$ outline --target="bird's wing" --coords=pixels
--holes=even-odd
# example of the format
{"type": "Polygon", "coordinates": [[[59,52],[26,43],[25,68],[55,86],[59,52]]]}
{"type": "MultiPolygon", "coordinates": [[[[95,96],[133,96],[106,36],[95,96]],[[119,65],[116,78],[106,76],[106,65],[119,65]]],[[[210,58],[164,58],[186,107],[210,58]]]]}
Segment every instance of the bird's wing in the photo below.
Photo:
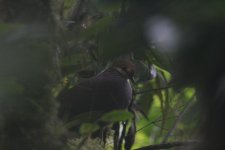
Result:
{"type": "Polygon", "coordinates": [[[105,110],[120,109],[127,108],[132,97],[132,90],[129,83],[128,83],[127,79],[124,78],[117,74],[104,74],[95,79],[95,92],[93,93],[96,98],[98,97],[99,98],[95,100],[96,104],[99,108],[105,108],[105,110]]]}
{"type": "Polygon", "coordinates": [[[60,94],[58,97],[60,105],[59,110],[59,117],[64,118],[70,118],[75,116],[81,113],[86,112],[89,110],[90,110],[90,103],[93,93],[93,85],[91,80],[86,80],[88,81],[84,81],[73,87],[69,89],[67,89],[60,93],[60,94]]]}
{"type": "Polygon", "coordinates": [[[115,109],[123,109],[127,108],[129,104],[132,97],[132,90],[127,80],[114,72],[105,72],[101,74],[86,81],[84,81],[70,89],[61,94],[60,99],[60,104],[61,104],[60,108],[59,115],[64,116],[66,115],[69,118],[73,117],[81,113],[93,111],[109,111],[115,109]]]}

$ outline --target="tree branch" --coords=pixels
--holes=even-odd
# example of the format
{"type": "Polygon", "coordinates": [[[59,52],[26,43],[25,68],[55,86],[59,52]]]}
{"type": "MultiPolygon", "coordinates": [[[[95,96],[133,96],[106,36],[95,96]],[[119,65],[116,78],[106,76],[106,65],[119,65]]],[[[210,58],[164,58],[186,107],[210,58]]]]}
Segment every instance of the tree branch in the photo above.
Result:
{"type": "MultiPolygon", "coordinates": [[[[142,130],[150,125],[153,125],[157,123],[157,122],[161,122],[163,120],[161,119],[155,119],[155,120],[145,125],[136,131],[137,132],[141,131],[142,130]]],[[[169,117],[166,119],[171,119],[175,117],[169,117]]]]}
{"type": "Polygon", "coordinates": [[[169,149],[174,147],[183,146],[187,146],[199,143],[200,142],[195,141],[191,141],[179,142],[180,141],[176,142],[165,143],[161,144],[151,145],[144,147],[142,147],[134,150],[154,150],[165,149],[169,149]]]}
{"type": "MultiPolygon", "coordinates": [[[[176,128],[178,123],[179,123],[185,113],[190,107],[193,101],[189,101],[191,102],[188,102],[184,109],[178,116],[173,125],[173,126],[164,138],[162,142],[163,143],[167,142],[168,139],[172,134],[176,128]]],[[[193,98],[194,97],[190,98],[193,99],[193,98]]]]}

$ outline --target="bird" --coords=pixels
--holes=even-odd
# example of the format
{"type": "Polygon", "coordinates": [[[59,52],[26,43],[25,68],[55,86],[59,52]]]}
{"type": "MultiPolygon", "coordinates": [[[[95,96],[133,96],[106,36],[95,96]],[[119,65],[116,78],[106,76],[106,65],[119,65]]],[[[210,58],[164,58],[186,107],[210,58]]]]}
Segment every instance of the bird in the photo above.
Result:
{"type": "Polygon", "coordinates": [[[131,82],[134,82],[133,77],[135,73],[135,66],[130,59],[116,59],[110,66],[98,74],[84,81],[82,81],[73,87],[65,90],[60,93],[58,97],[59,101],[59,109],[58,114],[59,118],[61,118],[65,120],[70,121],[74,118],[80,114],[90,112],[109,112],[115,110],[127,109],[131,103],[133,94],[131,82]]]}

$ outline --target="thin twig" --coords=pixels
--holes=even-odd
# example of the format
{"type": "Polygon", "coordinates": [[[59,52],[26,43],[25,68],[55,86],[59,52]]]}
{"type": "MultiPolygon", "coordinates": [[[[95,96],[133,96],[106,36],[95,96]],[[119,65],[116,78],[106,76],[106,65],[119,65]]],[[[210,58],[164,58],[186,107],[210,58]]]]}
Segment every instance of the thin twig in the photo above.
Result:
{"type": "Polygon", "coordinates": [[[134,150],[156,150],[163,149],[167,149],[180,146],[187,146],[199,143],[198,141],[187,141],[183,142],[177,141],[179,142],[173,142],[160,144],[152,145],[147,146],[136,149],[134,150]]]}
{"type": "MultiPolygon", "coordinates": [[[[164,138],[162,142],[163,143],[167,142],[168,138],[172,135],[177,126],[177,125],[180,121],[185,113],[186,111],[187,113],[187,111],[190,107],[193,101],[189,101],[182,112],[179,114],[173,125],[173,126],[164,138]]],[[[193,99],[193,98],[194,97],[190,98],[193,99]]]]}
{"type": "Polygon", "coordinates": [[[138,94],[143,94],[149,92],[153,92],[167,89],[172,88],[171,86],[165,86],[167,87],[162,87],[154,89],[146,89],[148,90],[139,91],[135,92],[136,96],[138,94]]]}
{"type": "MultiPolygon", "coordinates": [[[[161,116],[158,116],[155,120],[145,125],[139,129],[138,128],[137,132],[142,130],[150,125],[153,125],[158,122],[162,121],[163,120],[159,118],[161,118],[161,116]]],[[[182,109],[182,108],[186,106],[184,105],[182,105],[178,107],[175,111],[182,109]]],[[[177,116],[170,116],[172,117],[167,117],[167,119],[172,119],[176,117],[177,116]]],[[[170,110],[168,113],[171,112],[170,110]]]]}
{"type": "MultiPolygon", "coordinates": [[[[161,119],[157,119],[145,125],[136,131],[137,132],[138,132],[147,127],[150,125],[154,125],[155,123],[160,122],[163,120],[161,119]]],[[[175,117],[169,117],[166,119],[173,119],[175,117]]]]}
{"type": "Polygon", "coordinates": [[[161,129],[161,131],[169,131],[169,129],[161,126],[155,123],[153,123],[153,125],[161,129]]]}

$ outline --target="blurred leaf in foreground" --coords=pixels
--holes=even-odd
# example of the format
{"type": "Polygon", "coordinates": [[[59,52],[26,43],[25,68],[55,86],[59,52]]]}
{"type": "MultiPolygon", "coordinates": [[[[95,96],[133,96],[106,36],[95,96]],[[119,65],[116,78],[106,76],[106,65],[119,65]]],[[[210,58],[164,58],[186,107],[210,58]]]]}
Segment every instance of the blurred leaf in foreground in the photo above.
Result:
{"type": "Polygon", "coordinates": [[[123,110],[115,110],[117,111],[112,111],[103,115],[100,120],[107,122],[115,122],[128,120],[132,118],[133,116],[130,112],[123,110]]]}

